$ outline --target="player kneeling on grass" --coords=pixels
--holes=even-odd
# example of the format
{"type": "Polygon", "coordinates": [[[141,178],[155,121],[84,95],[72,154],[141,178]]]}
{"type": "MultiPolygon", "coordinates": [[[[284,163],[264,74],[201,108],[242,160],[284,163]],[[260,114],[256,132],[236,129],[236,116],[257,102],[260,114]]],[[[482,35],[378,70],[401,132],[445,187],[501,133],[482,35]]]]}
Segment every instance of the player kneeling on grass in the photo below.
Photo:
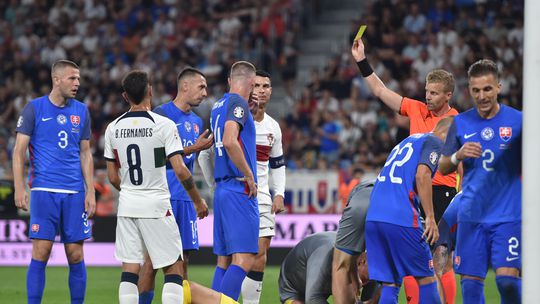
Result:
{"type": "Polygon", "coordinates": [[[184,299],[183,304],[238,304],[238,302],[232,299],[226,295],[213,290],[209,288],[203,286],[192,281],[184,280],[183,283],[184,299]]]}
{"type": "Polygon", "coordinates": [[[138,303],[138,272],[147,252],[155,269],[164,268],[165,280],[162,293],[162,302],[166,304],[181,303],[183,299],[182,277],[179,261],[182,257],[182,248],[179,230],[171,210],[170,195],[167,184],[165,163],[168,157],[176,175],[194,203],[196,209],[207,209],[205,201],[200,197],[190,172],[184,163],[180,154],[183,148],[174,122],[158,114],[150,112],[152,94],[152,90],[147,73],[142,71],[131,71],[122,79],[123,97],[130,105],[130,111],[121,115],[108,126],[105,135],[105,148],[104,155],[107,161],[108,176],[112,185],[120,191],[115,249],[115,257],[122,262],[122,274],[119,289],[119,304],[138,303]]]}

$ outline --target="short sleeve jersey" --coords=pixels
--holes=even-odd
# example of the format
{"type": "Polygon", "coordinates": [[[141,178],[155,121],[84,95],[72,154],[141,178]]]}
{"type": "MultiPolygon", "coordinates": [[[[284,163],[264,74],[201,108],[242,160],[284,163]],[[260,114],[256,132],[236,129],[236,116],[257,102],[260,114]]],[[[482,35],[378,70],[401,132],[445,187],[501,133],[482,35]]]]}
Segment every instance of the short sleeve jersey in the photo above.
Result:
{"type": "Polygon", "coordinates": [[[521,145],[522,113],[501,103],[499,112],[491,119],[483,119],[474,108],[455,117],[454,121],[449,130],[443,150],[443,155],[450,156],[467,142],[479,142],[482,147],[482,156],[478,158],[468,158],[462,161],[464,168],[463,191],[458,216],[458,222],[492,223],[516,221],[521,220],[521,195],[522,191],[521,172],[521,145]]]}
{"type": "Polygon", "coordinates": [[[119,172],[121,180],[118,212],[118,216],[141,218],[157,218],[166,216],[167,212],[171,208],[169,191],[166,176],[166,158],[180,153],[183,148],[175,125],[171,120],[152,112],[137,111],[133,112],[127,112],[109,124],[105,134],[105,148],[104,155],[107,161],[114,161],[119,167],[119,172]]]}
{"type": "MultiPolygon", "coordinates": [[[[186,113],[181,110],[171,101],[160,106],[153,111],[168,118],[174,122],[178,131],[183,147],[191,146],[196,142],[201,132],[203,124],[201,119],[193,112],[186,113]]],[[[167,179],[169,190],[171,195],[171,199],[178,200],[191,201],[189,196],[177,178],[169,162],[167,164],[167,179]]],[[[198,154],[195,153],[183,156],[184,163],[193,174],[194,164],[198,154]]]]}
{"type": "Polygon", "coordinates": [[[30,136],[29,149],[30,158],[29,179],[28,183],[31,189],[40,189],[55,192],[73,192],[84,191],[84,179],[82,174],[80,158],[80,141],[90,139],[90,117],[87,107],[82,103],[74,99],[69,99],[64,107],[59,107],[53,104],[48,96],[43,96],[29,102],[24,108],[18,120],[16,131],[30,136]]]}
{"type": "MultiPolygon", "coordinates": [[[[401,104],[399,114],[409,117],[410,121],[410,134],[425,133],[431,132],[439,121],[445,117],[459,115],[456,109],[452,108],[442,116],[436,116],[430,111],[428,109],[426,104],[420,101],[404,97],[401,104]]],[[[456,187],[456,172],[443,176],[440,172],[436,172],[433,181],[433,185],[442,185],[450,187],[456,187]]]]}
{"type": "MultiPolygon", "coordinates": [[[[211,112],[211,117],[210,122],[212,131],[214,135],[215,165],[214,177],[217,184],[221,182],[227,182],[244,176],[234,164],[228,155],[224,147],[222,140],[226,122],[230,120],[239,124],[241,128],[238,139],[247,163],[254,175],[255,182],[257,182],[256,143],[256,132],[253,118],[250,112],[246,101],[240,95],[227,93],[219,100],[215,103],[211,112]]],[[[234,183],[225,183],[234,191],[245,193],[244,184],[234,183]]]]}
{"type": "Polygon", "coordinates": [[[371,194],[371,200],[366,221],[374,221],[385,222],[406,227],[412,227],[416,228],[421,227],[419,212],[419,199],[416,190],[416,174],[418,165],[427,165],[434,175],[437,168],[442,144],[442,142],[432,134],[429,133],[425,134],[415,134],[408,137],[398,144],[390,153],[385,164],[378,177],[371,194]]]}
{"type": "MultiPolygon", "coordinates": [[[[262,121],[260,122],[255,121],[256,133],[256,144],[257,166],[258,188],[258,192],[270,195],[269,182],[269,167],[276,168],[284,165],[282,145],[282,134],[279,124],[270,116],[265,113],[262,121]]],[[[280,193],[284,193],[284,189],[280,189],[280,193]]]]}

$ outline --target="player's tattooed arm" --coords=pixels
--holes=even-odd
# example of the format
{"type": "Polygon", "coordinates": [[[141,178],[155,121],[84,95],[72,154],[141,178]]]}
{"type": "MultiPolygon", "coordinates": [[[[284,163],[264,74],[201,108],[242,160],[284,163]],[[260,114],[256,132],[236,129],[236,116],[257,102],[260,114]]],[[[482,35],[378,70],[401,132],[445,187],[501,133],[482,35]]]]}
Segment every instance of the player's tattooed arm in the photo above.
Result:
{"type": "Polygon", "coordinates": [[[186,179],[181,181],[182,184],[185,190],[187,191],[191,190],[194,186],[194,181],[192,176],[190,176],[186,179]]]}

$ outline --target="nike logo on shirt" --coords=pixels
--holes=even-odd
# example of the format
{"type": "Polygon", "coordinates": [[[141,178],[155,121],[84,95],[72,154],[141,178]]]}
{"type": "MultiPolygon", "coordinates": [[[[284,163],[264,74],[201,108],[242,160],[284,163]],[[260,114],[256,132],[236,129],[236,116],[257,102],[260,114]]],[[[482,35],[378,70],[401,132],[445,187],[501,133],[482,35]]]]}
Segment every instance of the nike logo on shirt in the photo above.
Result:
{"type": "Polygon", "coordinates": [[[50,118],[42,118],[41,120],[44,122],[52,119],[52,117],[48,117],[50,118]]]}
{"type": "Polygon", "coordinates": [[[470,134],[466,134],[465,133],[464,138],[467,139],[475,135],[477,132],[475,132],[470,134]]]}
{"type": "Polygon", "coordinates": [[[506,257],[506,261],[509,262],[517,259],[520,257],[506,257]]]}

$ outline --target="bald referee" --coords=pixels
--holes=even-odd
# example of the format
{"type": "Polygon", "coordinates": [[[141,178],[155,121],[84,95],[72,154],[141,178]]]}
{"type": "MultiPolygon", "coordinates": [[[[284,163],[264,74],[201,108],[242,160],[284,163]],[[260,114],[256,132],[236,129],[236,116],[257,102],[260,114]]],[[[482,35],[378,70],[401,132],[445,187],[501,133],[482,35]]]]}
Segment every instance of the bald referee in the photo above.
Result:
{"type": "MultiPolygon", "coordinates": [[[[339,224],[338,232],[324,232],[311,235],[300,242],[291,250],[282,263],[278,285],[279,289],[281,302],[289,304],[312,303],[327,303],[327,298],[332,294],[334,298],[334,303],[355,303],[361,286],[368,283],[367,264],[365,256],[364,225],[369,203],[370,195],[374,182],[370,181],[359,184],[352,192],[339,224]]],[[[361,300],[366,301],[371,299],[376,286],[371,283],[363,288],[361,300]]]]}

